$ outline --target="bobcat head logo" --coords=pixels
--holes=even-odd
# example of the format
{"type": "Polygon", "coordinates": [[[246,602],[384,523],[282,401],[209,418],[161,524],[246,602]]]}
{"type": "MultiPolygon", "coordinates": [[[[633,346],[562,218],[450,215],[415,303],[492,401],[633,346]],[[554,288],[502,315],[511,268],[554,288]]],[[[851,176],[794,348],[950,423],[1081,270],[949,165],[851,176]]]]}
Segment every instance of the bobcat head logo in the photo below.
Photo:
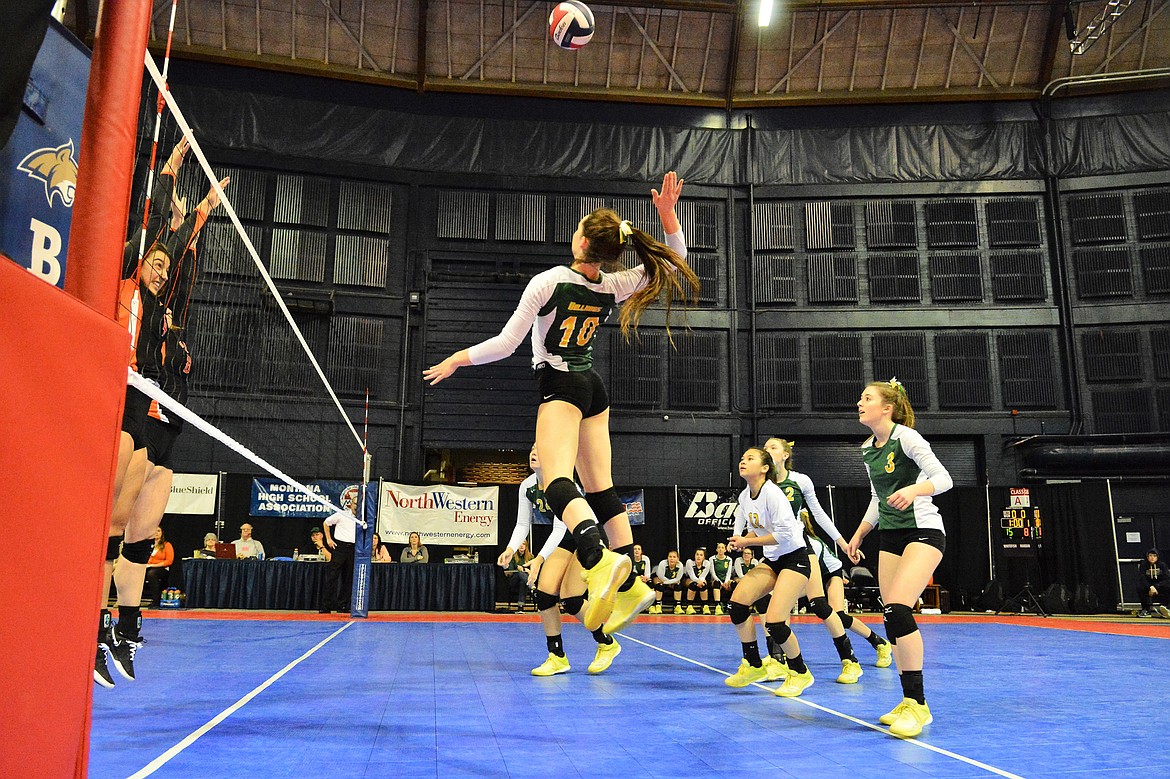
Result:
{"type": "Polygon", "coordinates": [[[48,147],[39,149],[26,156],[16,168],[21,171],[27,173],[30,178],[39,179],[44,183],[47,202],[52,208],[54,196],[59,196],[64,206],[71,207],[74,199],[77,177],[77,163],[73,158],[74,147],[72,138],[57,148],[48,147]]]}

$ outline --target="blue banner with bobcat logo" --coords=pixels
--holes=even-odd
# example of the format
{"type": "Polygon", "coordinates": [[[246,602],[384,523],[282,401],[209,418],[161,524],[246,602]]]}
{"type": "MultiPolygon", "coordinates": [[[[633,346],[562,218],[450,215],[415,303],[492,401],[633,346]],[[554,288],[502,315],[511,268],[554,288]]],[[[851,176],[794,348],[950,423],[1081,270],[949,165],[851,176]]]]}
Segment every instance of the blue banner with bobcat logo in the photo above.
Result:
{"type": "Polygon", "coordinates": [[[90,53],[64,27],[52,21],[26,84],[21,114],[9,142],[0,153],[0,253],[52,284],[64,288],[68,242],[77,177],[78,153],[90,66],[90,53]]]}

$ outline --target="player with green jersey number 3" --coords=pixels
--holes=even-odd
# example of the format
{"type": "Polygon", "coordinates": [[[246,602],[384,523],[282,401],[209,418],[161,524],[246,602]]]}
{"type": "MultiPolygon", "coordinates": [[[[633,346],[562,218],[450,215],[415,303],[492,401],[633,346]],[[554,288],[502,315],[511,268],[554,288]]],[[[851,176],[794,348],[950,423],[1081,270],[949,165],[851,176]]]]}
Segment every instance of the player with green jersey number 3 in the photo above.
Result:
{"type": "Polygon", "coordinates": [[[873,432],[860,448],[871,481],[871,502],[847,549],[852,558],[866,535],[876,526],[881,530],[878,576],[880,592],[885,606],[885,626],[903,688],[903,701],[879,719],[896,737],[913,738],[933,719],[925,700],[923,680],[923,642],[912,611],[945,552],[945,536],[941,515],[930,497],[950,489],[954,483],[925,440],[913,427],[915,416],[903,385],[893,378],[887,382],[873,382],[866,386],[857,405],[860,422],[873,432]]]}
{"type": "Polygon", "coordinates": [[[544,492],[552,511],[563,519],[573,537],[590,596],[582,621],[590,632],[602,627],[607,635],[617,631],[653,602],[655,593],[632,571],[633,538],[625,508],[612,485],[608,393],[592,365],[593,339],[614,308],[624,301],[620,316],[621,330],[628,339],[646,308],[662,298],[668,318],[675,298],[690,305],[698,301],[699,279],[685,261],[687,251],[682,228],[675,211],[683,182],[672,170],[663,177],[661,190],[651,190],[652,200],[662,222],[666,243],[659,242],[608,208],[596,209],[582,218],[571,239],[572,262],[543,271],[530,281],[515,311],[499,335],[450,356],[424,371],[423,377],[433,385],[451,376],[459,367],[489,363],[511,355],[530,331],[535,375],[542,398],[537,414],[536,442],[546,481],[544,492]],[[641,264],[627,270],[619,261],[626,248],[632,248],[641,264]],[[587,494],[582,498],[572,480],[575,469],[587,494]],[[613,550],[604,546],[598,521],[602,523],[613,550]]]}

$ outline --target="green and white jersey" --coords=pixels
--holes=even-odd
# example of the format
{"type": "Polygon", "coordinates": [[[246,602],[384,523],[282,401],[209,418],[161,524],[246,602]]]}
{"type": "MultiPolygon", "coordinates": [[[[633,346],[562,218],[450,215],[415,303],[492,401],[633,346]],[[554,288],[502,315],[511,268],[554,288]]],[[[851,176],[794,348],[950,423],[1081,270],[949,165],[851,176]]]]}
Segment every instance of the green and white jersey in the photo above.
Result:
{"type": "Polygon", "coordinates": [[[807,508],[812,518],[831,540],[835,542],[841,538],[841,534],[835,526],[832,520],[819,503],[812,480],[805,474],[789,470],[787,478],[777,483],[781,490],[789,500],[794,515],[799,519],[800,511],[807,508]]]}
{"type": "Polygon", "coordinates": [[[710,559],[714,579],[720,584],[725,584],[730,581],[731,571],[734,560],[728,556],[720,557],[717,555],[710,559]]]}
{"type": "Polygon", "coordinates": [[[817,537],[809,536],[808,540],[810,551],[817,559],[822,569],[830,573],[840,570],[843,566],[842,562],[834,553],[832,549],[817,537]]]}
{"type": "Polygon", "coordinates": [[[937,495],[953,487],[953,482],[949,474],[936,457],[927,441],[914,429],[895,424],[889,438],[883,446],[877,447],[872,436],[862,445],[862,453],[871,485],[871,503],[862,520],[881,529],[933,528],[945,532],[941,516],[930,496],[918,496],[907,509],[899,510],[889,505],[888,498],[899,489],[928,480],[933,483],[937,495]]]}
{"type": "Polygon", "coordinates": [[[631,555],[632,563],[632,571],[634,575],[650,577],[654,574],[654,569],[649,559],[644,554],[640,560],[633,560],[631,555]]]}
{"type": "Polygon", "coordinates": [[[656,568],[655,573],[656,577],[665,584],[671,585],[680,583],[684,574],[684,568],[681,562],[673,568],[668,566],[668,560],[662,560],[656,568]]]}
{"type": "MultiPolygon", "coordinates": [[[[535,276],[528,285],[516,310],[499,335],[479,343],[468,350],[471,363],[477,365],[493,362],[511,355],[530,331],[534,368],[543,362],[561,371],[586,371],[592,367],[593,340],[600,325],[606,321],[616,306],[643,288],[647,284],[645,268],[640,266],[614,273],[603,273],[594,281],[568,266],[557,266],[535,276]]],[[[684,260],[688,252],[682,230],[666,237],[666,243],[684,260]]]]}

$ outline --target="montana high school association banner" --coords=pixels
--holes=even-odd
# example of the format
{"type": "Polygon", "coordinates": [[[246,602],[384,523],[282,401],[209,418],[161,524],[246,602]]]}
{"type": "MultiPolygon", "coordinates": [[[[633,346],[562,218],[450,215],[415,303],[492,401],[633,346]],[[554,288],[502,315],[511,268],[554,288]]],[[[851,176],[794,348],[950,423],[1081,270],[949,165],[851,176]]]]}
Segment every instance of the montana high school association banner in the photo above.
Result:
{"type": "Polygon", "coordinates": [[[379,504],[378,532],[384,543],[407,543],[411,532],[419,532],[422,543],[475,546],[497,544],[499,520],[499,487],[464,487],[445,485],[414,486],[382,482],[379,504]]]}

